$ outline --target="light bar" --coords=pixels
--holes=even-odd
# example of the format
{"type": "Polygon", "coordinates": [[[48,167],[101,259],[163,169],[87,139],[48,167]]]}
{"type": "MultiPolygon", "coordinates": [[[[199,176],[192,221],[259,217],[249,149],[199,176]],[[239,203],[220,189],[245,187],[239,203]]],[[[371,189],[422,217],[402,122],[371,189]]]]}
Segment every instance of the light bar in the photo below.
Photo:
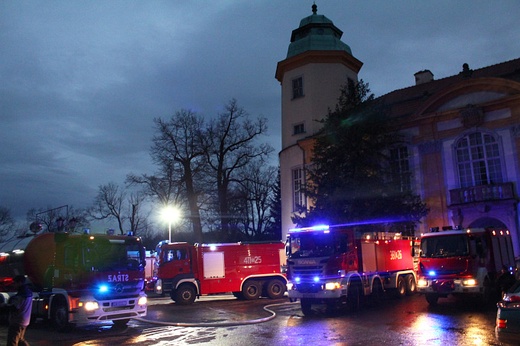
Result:
{"type": "Polygon", "coordinates": [[[329,231],[329,226],[327,225],[315,225],[317,226],[298,228],[294,228],[289,230],[289,232],[299,232],[318,231],[329,231]]]}

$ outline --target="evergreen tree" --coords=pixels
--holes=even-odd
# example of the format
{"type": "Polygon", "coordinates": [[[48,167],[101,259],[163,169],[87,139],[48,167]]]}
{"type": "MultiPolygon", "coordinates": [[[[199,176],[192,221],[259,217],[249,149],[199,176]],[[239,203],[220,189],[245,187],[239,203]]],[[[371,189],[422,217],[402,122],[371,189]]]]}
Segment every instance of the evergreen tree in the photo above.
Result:
{"type": "Polygon", "coordinates": [[[332,224],[366,222],[389,223],[400,230],[413,231],[414,224],[428,212],[418,196],[409,191],[401,191],[401,185],[392,181],[391,163],[389,154],[389,149],[395,146],[404,144],[400,135],[392,129],[391,119],[387,117],[383,107],[370,92],[368,85],[361,80],[357,83],[349,79],[346,85],[342,87],[338,103],[334,111],[330,111],[323,121],[323,128],[316,138],[313,155],[313,163],[308,172],[308,182],[305,190],[312,203],[312,207],[300,217],[294,217],[294,222],[301,226],[325,222],[332,224]]]}

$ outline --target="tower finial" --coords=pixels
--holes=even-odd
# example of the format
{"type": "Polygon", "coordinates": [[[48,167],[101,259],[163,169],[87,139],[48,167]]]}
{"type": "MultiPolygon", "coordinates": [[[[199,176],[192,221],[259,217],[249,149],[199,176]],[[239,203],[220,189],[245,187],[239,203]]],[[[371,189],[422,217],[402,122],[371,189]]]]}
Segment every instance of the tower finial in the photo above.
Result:
{"type": "Polygon", "coordinates": [[[317,4],[316,6],[315,1],[312,6],[312,11],[315,16],[317,13],[317,4]]]}

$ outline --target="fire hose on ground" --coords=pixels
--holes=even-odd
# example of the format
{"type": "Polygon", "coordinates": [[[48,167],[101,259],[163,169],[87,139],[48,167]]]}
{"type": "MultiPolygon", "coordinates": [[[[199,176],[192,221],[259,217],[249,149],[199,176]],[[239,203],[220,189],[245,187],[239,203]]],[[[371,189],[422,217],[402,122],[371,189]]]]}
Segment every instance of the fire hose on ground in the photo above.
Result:
{"type": "Polygon", "coordinates": [[[225,327],[245,325],[255,324],[262,323],[272,320],[276,317],[276,312],[270,309],[272,308],[286,305],[290,305],[295,304],[292,302],[286,302],[284,303],[270,304],[263,307],[263,310],[267,311],[271,316],[251,320],[230,322],[211,322],[197,323],[175,322],[171,322],[155,321],[142,318],[133,318],[135,320],[146,323],[164,326],[191,327],[225,327]]]}

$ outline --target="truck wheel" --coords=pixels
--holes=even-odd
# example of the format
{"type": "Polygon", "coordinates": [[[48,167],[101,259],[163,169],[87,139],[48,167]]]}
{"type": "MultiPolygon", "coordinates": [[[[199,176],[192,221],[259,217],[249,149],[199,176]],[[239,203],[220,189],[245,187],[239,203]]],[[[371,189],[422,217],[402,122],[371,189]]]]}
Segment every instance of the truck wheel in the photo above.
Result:
{"type": "Polygon", "coordinates": [[[407,285],[404,277],[403,276],[399,276],[397,280],[396,295],[399,298],[403,297],[406,295],[407,291],[407,285]]]}
{"type": "Polygon", "coordinates": [[[312,310],[311,305],[312,307],[311,300],[306,298],[302,298],[300,301],[301,308],[303,315],[308,316],[312,315],[312,310]]]}
{"type": "Polygon", "coordinates": [[[429,293],[424,295],[428,303],[433,306],[437,304],[439,296],[438,295],[438,294],[433,293],[429,293]]]}
{"type": "Polygon", "coordinates": [[[258,299],[261,293],[261,288],[258,282],[250,280],[249,280],[244,283],[242,290],[242,293],[244,297],[244,299],[249,300],[251,300],[258,299]]]}
{"type": "Polygon", "coordinates": [[[284,283],[281,280],[277,279],[273,279],[268,282],[267,287],[267,296],[272,299],[277,299],[283,297],[284,293],[285,293],[286,287],[284,283]]]}
{"type": "Polygon", "coordinates": [[[355,283],[351,284],[347,292],[347,298],[346,302],[347,308],[350,311],[358,311],[361,305],[361,288],[359,284],[355,283]]]}
{"type": "Polygon", "coordinates": [[[61,299],[57,299],[57,300],[52,308],[51,317],[51,321],[53,325],[57,331],[62,332],[66,331],[70,329],[71,325],[68,320],[68,308],[66,303],[61,299]]]}
{"type": "Polygon", "coordinates": [[[414,275],[410,274],[406,276],[406,293],[408,296],[412,295],[416,293],[416,283],[414,275]]]}
{"type": "Polygon", "coordinates": [[[191,304],[195,301],[196,297],[196,294],[195,289],[192,285],[188,284],[181,284],[175,291],[175,302],[179,304],[180,305],[187,305],[191,304]]]}
{"type": "Polygon", "coordinates": [[[372,302],[377,305],[379,305],[382,301],[384,297],[384,290],[382,284],[380,280],[376,279],[373,284],[372,295],[372,302]]]}

